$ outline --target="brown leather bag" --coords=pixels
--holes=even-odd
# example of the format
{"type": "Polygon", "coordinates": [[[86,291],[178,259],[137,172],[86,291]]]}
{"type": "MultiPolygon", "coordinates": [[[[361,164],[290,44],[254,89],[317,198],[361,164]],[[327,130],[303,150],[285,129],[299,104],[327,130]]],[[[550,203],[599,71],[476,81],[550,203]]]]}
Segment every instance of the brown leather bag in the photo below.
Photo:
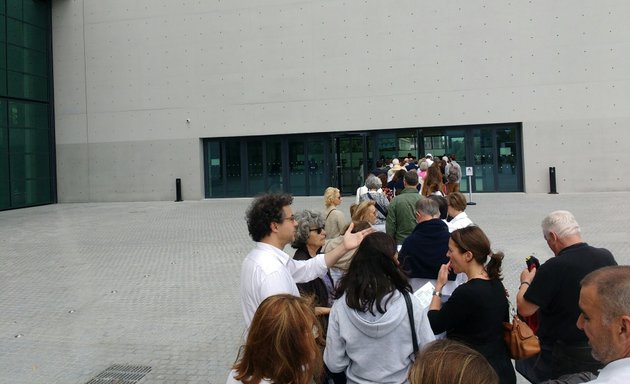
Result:
{"type": "Polygon", "coordinates": [[[514,315],[511,323],[504,322],[503,325],[504,329],[503,338],[511,358],[516,360],[525,359],[534,356],[540,352],[540,343],[538,338],[527,324],[518,317],[518,315],[514,315]]]}

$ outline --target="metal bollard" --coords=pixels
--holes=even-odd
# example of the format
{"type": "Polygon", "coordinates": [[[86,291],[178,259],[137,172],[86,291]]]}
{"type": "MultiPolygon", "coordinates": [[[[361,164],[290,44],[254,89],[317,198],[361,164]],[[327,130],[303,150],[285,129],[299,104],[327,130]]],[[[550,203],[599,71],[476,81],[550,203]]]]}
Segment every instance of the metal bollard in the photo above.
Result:
{"type": "Polygon", "coordinates": [[[176,178],[176,202],[180,202],[184,201],[182,199],[181,184],[181,180],[180,178],[176,178]]]}
{"type": "Polygon", "coordinates": [[[556,172],[555,167],[549,167],[549,174],[550,186],[550,190],[549,194],[558,194],[556,184],[556,172]]]}

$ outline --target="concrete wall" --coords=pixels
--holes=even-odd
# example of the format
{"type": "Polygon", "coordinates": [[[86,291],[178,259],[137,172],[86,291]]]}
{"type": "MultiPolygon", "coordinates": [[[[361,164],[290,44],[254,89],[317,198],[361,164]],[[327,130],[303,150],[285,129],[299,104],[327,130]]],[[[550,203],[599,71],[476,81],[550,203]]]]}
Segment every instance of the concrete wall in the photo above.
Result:
{"type": "Polygon", "coordinates": [[[182,177],[185,199],[203,198],[203,173],[200,138],[211,137],[325,131],[343,131],[523,121],[525,189],[534,193],[548,191],[548,166],[556,166],[559,192],[629,190],[630,90],[630,27],[626,20],[630,12],[629,1],[450,1],[270,1],[69,0],[52,2],[59,201],[174,200],[174,178],[182,177]]]}

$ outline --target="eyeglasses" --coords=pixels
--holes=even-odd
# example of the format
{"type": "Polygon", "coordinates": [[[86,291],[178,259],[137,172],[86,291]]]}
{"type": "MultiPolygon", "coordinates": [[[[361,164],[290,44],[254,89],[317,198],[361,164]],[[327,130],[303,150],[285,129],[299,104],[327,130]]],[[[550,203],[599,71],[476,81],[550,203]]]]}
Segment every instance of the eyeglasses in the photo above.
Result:
{"type": "Polygon", "coordinates": [[[293,221],[297,221],[294,215],[291,216],[286,218],[281,219],[283,220],[281,221],[287,221],[285,220],[293,221]]]}
{"type": "Polygon", "coordinates": [[[311,228],[310,231],[316,231],[318,235],[321,234],[324,229],[325,228],[319,227],[317,228],[311,228]]]}

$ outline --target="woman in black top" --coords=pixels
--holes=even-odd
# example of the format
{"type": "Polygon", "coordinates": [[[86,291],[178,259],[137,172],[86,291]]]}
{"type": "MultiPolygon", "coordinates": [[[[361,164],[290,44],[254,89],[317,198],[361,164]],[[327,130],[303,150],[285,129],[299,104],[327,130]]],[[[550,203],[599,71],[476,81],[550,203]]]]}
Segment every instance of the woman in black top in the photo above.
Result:
{"type": "Polygon", "coordinates": [[[494,253],[490,247],[490,241],[482,230],[476,226],[470,226],[453,231],[449,243],[449,249],[447,255],[451,261],[441,267],[436,284],[435,291],[429,309],[428,318],[435,334],[446,332],[447,338],[463,342],[484,355],[499,377],[501,384],[516,384],[516,379],[514,370],[502,337],[503,328],[502,323],[509,320],[509,307],[504,286],[501,281],[501,264],[504,256],[502,252],[494,253]],[[440,298],[441,290],[447,281],[449,269],[457,273],[465,272],[469,281],[456,288],[447,302],[442,304],[440,298]]]}

